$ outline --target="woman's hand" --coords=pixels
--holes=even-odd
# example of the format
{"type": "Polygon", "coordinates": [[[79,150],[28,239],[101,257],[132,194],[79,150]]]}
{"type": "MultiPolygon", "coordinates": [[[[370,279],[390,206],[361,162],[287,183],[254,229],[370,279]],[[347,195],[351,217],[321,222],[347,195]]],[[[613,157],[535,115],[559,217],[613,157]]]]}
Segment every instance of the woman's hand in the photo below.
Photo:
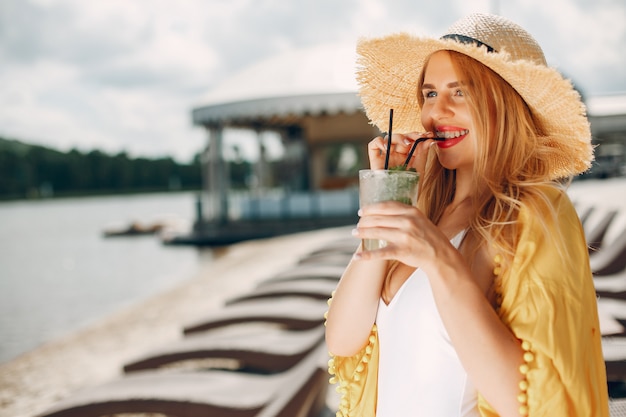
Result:
{"type": "MultiPolygon", "coordinates": [[[[435,137],[433,132],[429,132],[421,133],[414,132],[407,134],[393,134],[391,149],[389,156],[389,168],[403,165],[405,162],[415,141],[419,139],[431,139],[435,137]]],[[[371,169],[384,169],[387,145],[387,140],[379,136],[370,141],[368,145],[368,153],[371,169]]],[[[418,173],[423,174],[426,162],[426,158],[429,147],[435,140],[426,140],[421,143],[419,143],[409,162],[408,167],[415,168],[418,173]]]]}
{"type": "MultiPolygon", "coordinates": [[[[355,256],[359,259],[367,260],[378,259],[397,260],[409,266],[429,269],[430,264],[436,263],[435,258],[446,259],[445,254],[451,250],[456,251],[442,231],[415,207],[397,202],[389,201],[369,205],[358,211],[361,217],[353,234],[360,239],[381,239],[387,241],[387,246],[379,250],[358,252],[355,256]]],[[[450,258],[456,258],[455,254],[450,254],[450,258]]]]}

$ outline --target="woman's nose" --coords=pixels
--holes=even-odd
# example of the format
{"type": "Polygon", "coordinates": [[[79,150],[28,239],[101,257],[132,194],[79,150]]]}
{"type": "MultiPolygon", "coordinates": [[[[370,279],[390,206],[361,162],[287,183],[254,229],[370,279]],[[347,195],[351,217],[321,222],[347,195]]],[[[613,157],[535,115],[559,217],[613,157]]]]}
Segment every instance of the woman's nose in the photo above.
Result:
{"type": "Polygon", "coordinates": [[[439,96],[433,105],[431,110],[430,115],[433,120],[438,120],[443,118],[452,116],[454,113],[449,99],[444,96],[439,96]]]}

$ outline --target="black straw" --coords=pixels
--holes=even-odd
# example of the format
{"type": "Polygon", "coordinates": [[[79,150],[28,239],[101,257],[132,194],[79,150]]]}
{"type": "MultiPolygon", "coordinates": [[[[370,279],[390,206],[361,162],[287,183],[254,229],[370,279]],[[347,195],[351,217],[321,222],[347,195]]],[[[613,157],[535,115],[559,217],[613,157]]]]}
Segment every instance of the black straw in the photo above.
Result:
{"type": "Polygon", "coordinates": [[[406,171],[406,169],[415,151],[418,144],[429,139],[432,139],[436,141],[441,141],[446,139],[444,138],[432,137],[434,138],[420,138],[414,141],[414,142],[407,157],[403,166],[403,167],[406,171]]]}
{"type": "Polygon", "coordinates": [[[393,113],[393,109],[390,109],[389,121],[388,136],[385,162],[384,169],[387,170],[388,168],[390,153],[391,146],[392,142],[392,133],[393,113]]]}

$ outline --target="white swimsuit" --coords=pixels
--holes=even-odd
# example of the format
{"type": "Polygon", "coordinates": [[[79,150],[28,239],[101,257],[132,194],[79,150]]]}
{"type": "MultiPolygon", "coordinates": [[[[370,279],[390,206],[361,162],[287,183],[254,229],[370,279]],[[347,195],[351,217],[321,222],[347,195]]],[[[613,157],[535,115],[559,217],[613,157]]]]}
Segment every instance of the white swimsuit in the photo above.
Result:
{"type": "MultiPolygon", "coordinates": [[[[477,391],[469,380],[467,374],[462,366],[437,310],[428,278],[422,270],[417,269],[403,284],[387,306],[381,298],[376,320],[378,331],[380,352],[378,386],[377,417],[411,417],[415,416],[438,417],[478,417],[477,402],[477,391]]],[[[466,233],[462,232],[450,241],[457,249],[466,233]]]]}

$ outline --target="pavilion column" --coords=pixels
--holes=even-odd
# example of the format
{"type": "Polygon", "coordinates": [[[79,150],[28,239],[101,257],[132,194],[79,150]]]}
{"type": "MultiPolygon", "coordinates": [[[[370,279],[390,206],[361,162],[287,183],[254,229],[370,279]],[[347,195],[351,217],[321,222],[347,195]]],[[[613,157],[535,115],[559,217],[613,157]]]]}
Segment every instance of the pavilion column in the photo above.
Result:
{"type": "Polygon", "coordinates": [[[225,223],[228,219],[228,199],[229,177],[228,167],[223,157],[223,126],[213,126],[208,128],[209,142],[206,152],[206,160],[205,189],[207,190],[208,198],[205,210],[204,209],[205,218],[213,222],[225,223]]]}
{"type": "Polygon", "coordinates": [[[327,175],[327,166],[326,151],[323,147],[319,146],[314,147],[310,148],[310,159],[311,163],[310,166],[311,190],[319,190],[321,187],[324,179],[327,175]]]}
{"type": "Polygon", "coordinates": [[[259,158],[255,167],[255,174],[257,178],[257,184],[256,191],[260,192],[260,194],[263,194],[269,185],[269,168],[267,160],[266,151],[262,138],[262,132],[259,128],[255,129],[256,135],[259,154],[259,158]]]}

